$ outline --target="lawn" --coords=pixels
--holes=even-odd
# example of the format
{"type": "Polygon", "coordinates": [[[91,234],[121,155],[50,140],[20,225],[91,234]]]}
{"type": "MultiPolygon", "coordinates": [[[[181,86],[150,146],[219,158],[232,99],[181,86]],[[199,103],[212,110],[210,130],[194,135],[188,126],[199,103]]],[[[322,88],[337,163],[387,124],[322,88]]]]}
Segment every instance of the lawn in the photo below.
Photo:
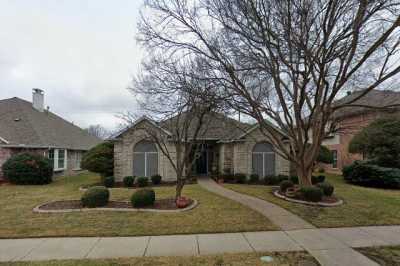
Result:
{"type": "MultiPolygon", "coordinates": [[[[94,212],[41,214],[32,212],[33,208],[39,204],[45,203],[50,201],[68,199],[79,199],[82,194],[78,189],[81,185],[94,183],[99,181],[99,177],[93,174],[87,173],[76,176],[61,178],[49,185],[41,186],[16,186],[12,185],[0,186],[0,238],[17,238],[55,236],[126,236],[151,235],[226,232],[272,230],[278,230],[270,221],[260,214],[244,206],[206,191],[196,184],[185,186],[183,194],[199,201],[199,205],[191,211],[179,213],[120,212],[112,212],[98,211],[94,212]]],[[[129,200],[133,190],[121,188],[111,190],[111,200],[129,200]]],[[[160,187],[155,189],[158,198],[174,197],[174,187],[160,187]]]]}
{"type": "Polygon", "coordinates": [[[394,246],[390,247],[372,247],[356,249],[360,252],[367,256],[371,259],[375,261],[380,265],[391,266],[396,266],[400,265],[400,246],[394,246]]]}
{"type": "Polygon", "coordinates": [[[272,195],[271,191],[271,187],[259,185],[250,185],[224,184],[224,186],[238,192],[254,196],[274,203],[298,215],[304,219],[318,227],[341,227],[379,225],[400,225],[400,191],[369,188],[351,185],[344,182],[342,177],[337,175],[327,175],[327,180],[334,185],[336,195],[344,200],[344,205],[336,207],[315,207],[292,203],[279,199],[272,195]]]}
{"type": "Polygon", "coordinates": [[[293,265],[319,265],[314,258],[305,252],[284,252],[280,253],[248,253],[226,254],[218,256],[203,256],[181,257],[145,257],[121,259],[97,260],[72,260],[40,262],[26,262],[0,263],[0,266],[4,265],[11,266],[92,266],[104,266],[127,265],[143,266],[158,265],[168,266],[177,265],[188,265],[197,266],[201,265],[224,266],[243,266],[241,265],[261,266],[265,265],[276,266],[280,265],[284,266],[293,265]],[[265,263],[260,261],[260,256],[264,256],[267,255],[273,256],[274,263],[265,263]]]}

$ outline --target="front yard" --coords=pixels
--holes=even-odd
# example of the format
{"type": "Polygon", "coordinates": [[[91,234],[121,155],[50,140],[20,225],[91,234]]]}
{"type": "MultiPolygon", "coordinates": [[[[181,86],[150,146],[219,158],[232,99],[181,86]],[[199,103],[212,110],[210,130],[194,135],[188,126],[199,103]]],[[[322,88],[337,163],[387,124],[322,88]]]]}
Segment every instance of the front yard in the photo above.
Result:
{"type": "Polygon", "coordinates": [[[400,246],[389,246],[387,247],[375,247],[359,248],[358,251],[381,265],[388,266],[393,266],[400,265],[400,246]]]}
{"type": "MultiPolygon", "coordinates": [[[[60,178],[50,185],[38,186],[16,186],[12,185],[0,186],[0,238],[17,238],[55,236],[125,236],[148,235],[201,233],[278,230],[270,221],[260,214],[240,204],[218,196],[204,190],[199,185],[189,185],[185,186],[183,194],[199,201],[199,205],[193,210],[181,213],[109,212],[98,211],[94,212],[47,214],[33,213],[32,209],[36,206],[50,201],[68,199],[79,199],[82,194],[78,189],[82,185],[95,183],[99,181],[99,177],[89,173],[71,177],[60,178]]],[[[111,200],[129,200],[133,189],[111,189],[111,200]]],[[[175,186],[155,188],[156,194],[159,198],[173,197],[175,186]]]]}
{"type": "Polygon", "coordinates": [[[316,207],[301,205],[303,204],[292,203],[279,199],[272,195],[272,188],[267,186],[257,185],[224,184],[225,187],[241,193],[251,195],[274,203],[298,215],[304,219],[318,227],[346,227],[357,226],[380,225],[400,225],[400,191],[368,188],[351,185],[344,182],[342,177],[337,175],[327,175],[327,181],[334,185],[335,189],[335,194],[340,198],[344,200],[344,204],[337,207],[316,207]]]}

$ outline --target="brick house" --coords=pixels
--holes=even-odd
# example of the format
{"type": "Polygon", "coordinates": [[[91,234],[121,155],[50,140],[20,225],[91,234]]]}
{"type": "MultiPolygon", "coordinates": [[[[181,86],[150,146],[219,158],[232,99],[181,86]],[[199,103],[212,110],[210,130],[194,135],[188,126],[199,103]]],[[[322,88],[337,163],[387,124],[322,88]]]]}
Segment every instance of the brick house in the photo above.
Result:
{"type": "MultiPolygon", "coordinates": [[[[289,162],[277,154],[266,138],[260,131],[257,125],[243,123],[219,113],[210,113],[205,120],[209,121],[206,131],[197,138],[205,146],[196,159],[192,169],[187,169],[186,173],[196,176],[209,174],[215,172],[229,171],[231,173],[242,173],[247,174],[256,173],[262,177],[268,175],[289,174],[290,168],[289,162]]],[[[157,123],[146,117],[137,120],[133,125],[112,137],[114,144],[114,174],[117,181],[121,181],[124,176],[150,176],[158,173],[166,180],[176,180],[176,174],[171,164],[166,157],[158,148],[156,144],[147,140],[145,127],[156,127],[167,136],[173,132],[166,122],[157,123]]],[[[172,143],[167,143],[168,152],[173,155],[175,147],[172,143]]],[[[283,138],[286,136],[278,129],[274,127],[274,132],[283,138]]]]}
{"type": "Polygon", "coordinates": [[[40,154],[52,160],[54,169],[56,175],[71,175],[80,170],[80,163],[83,153],[92,147],[101,142],[101,140],[88,134],[80,128],[65,120],[44,108],[44,94],[42,90],[37,89],[33,89],[33,99],[32,103],[16,97],[8,99],[0,100],[0,180],[5,178],[1,171],[1,167],[5,161],[13,155],[18,153],[25,152],[40,154]]]}
{"type": "MultiPolygon", "coordinates": [[[[391,105],[400,104],[400,92],[377,90],[373,90],[360,99],[353,103],[353,105],[358,105],[358,107],[347,107],[340,109],[334,114],[334,118],[337,122],[337,128],[336,132],[324,140],[322,144],[329,148],[333,152],[334,158],[334,163],[331,165],[322,165],[328,172],[341,173],[342,167],[352,163],[353,161],[363,159],[363,154],[352,154],[348,152],[348,147],[350,142],[355,135],[365,127],[378,118],[393,117],[393,116],[400,117],[400,108],[381,109],[362,107],[363,106],[367,106],[382,107],[391,105]]],[[[356,91],[337,101],[341,103],[349,101],[360,94],[363,91],[356,91]]]]}

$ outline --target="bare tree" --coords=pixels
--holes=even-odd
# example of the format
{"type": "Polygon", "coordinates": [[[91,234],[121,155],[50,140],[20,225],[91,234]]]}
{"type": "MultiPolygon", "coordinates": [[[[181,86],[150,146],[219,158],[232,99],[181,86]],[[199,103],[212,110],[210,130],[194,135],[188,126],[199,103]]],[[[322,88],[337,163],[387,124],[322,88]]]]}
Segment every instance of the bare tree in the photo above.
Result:
{"type": "Polygon", "coordinates": [[[105,128],[99,124],[95,125],[91,125],[86,129],[84,130],[89,134],[96,137],[101,139],[105,139],[110,136],[111,133],[105,128]]]}
{"type": "Polygon", "coordinates": [[[138,40],[147,49],[165,56],[196,57],[203,59],[208,69],[208,80],[221,83],[211,90],[223,88],[225,94],[230,96],[229,100],[231,107],[251,116],[257,120],[262,131],[275,148],[276,152],[294,164],[302,186],[311,186],[311,174],[322,141],[335,127],[335,123],[332,119],[334,112],[354,104],[372,90],[381,88],[393,81],[400,71],[398,54],[400,46],[400,4],[398,0],[191,0],[147,0],[142,11],[138,40]],[[350,101],[342,104],[335,104],[336,99],[354,88],[364,91],[350,101]],[[284,130],[289,140],[284,139],[269,126],[267,119],[284,130]]]}
{"type": "Polygon", "coordinates": [[[172,166],[177,176],[176,198],[180,197],[187,178],[198,153],[202,151],[204,144],[202,137],[207,131],[211,116],[211,113],[221,109],[220,100],[213,91],[208,87],[213,84],[202,82],[199,78],[201,75],[201,66],[200,62],[192,61],[178,61],[155,56],[150,56],[143,63],[143,72],[134,79],[134,86],[130,89],[134,91],[143,109],[147,111],[157,122],[153,122],[153,125],[144,124],[137,129],[145,131],[145,139],[154,142],[172,166]]]}

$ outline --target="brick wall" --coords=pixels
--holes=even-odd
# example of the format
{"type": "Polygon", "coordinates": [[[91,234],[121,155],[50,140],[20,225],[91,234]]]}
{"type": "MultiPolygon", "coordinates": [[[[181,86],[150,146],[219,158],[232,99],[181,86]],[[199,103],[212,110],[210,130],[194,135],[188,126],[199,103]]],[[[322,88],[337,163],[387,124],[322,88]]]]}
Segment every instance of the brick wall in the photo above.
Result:
{"type": "Polygon", "coordinates": [[[9,149],[5,148],[0,148],[0,180],[3,180],[4,178],[1,168],[1,167],[7,160],[7,159],[11,157],[12,153],[13,152],[9,149]]]}

